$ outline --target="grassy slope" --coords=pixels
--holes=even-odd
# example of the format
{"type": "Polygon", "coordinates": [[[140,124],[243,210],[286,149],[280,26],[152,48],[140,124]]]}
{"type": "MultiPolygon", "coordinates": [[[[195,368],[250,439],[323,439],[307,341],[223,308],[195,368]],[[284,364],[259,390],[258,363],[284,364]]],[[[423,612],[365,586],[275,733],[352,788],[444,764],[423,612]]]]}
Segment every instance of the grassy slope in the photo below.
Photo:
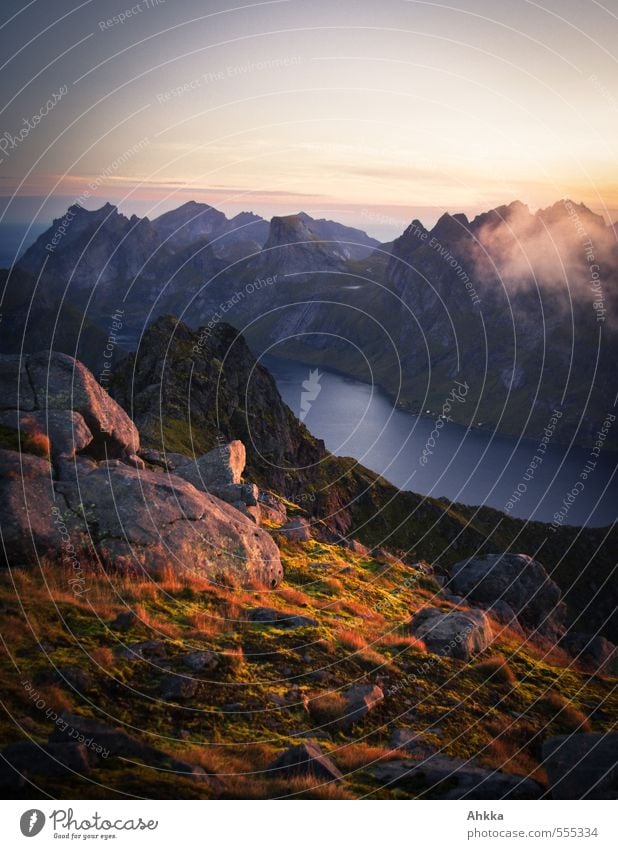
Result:
{"type": "MultiPolygon", "coordinates": [[[[389,734],[395,726],[413,729],[448,755],[478,758],[481,764],[546,781],[539,763],[541,741],[549,735],[579,728],[608,729],[618,706],[614,680],[565,666],[565,656],[520,641],[513,633],[502,631],[481,659],[503,654],[516,681],[493,669],[427,654],[423,646],[405,634],[404,625],[414,611],[429,603],[449,607],[432,579],[413,567],[383,563],[314,541],[281,545],[286,579],[277,591],[242,590],[171,575],[161,582],[91,574],[87,576],[88,594],[79,600],[69,589],[68,575],[57,567],[46,567],[44,578],[33,570],[0,577],[4,640],[12,654],[1,656],[4,709],[0,729],[3,744],[21,737],[13,723],[43,743],[52,728],[43,711],[34,705],[23,685],[56,666],[79,666],[90,679],[83,695],[64,684],[40,684],[34,688],[48,706],[73,710],[119,726],[124,722],[139,738],[220,776],[217,796],[239,798],[274,797],[296,793],[311,797],[406,796],[402,791],[383,791],[366,767],[377,761],[402,756],[389,748],[389,734]],[[319,741],[346,776],[337,786],[282,782],[261,773],[275,755],[303,733],[316,734],[339,714],[337,691],[359,681],[379,682],[387,694],[385,701],[347,734],[330,726],[328,738],[319,741]],[[197,694],[184,704],[161,701],[157,687],[164,672],[156,662],[123,659],[116,651],[124,644],[154,639],[163,641],[170,669],[188,673],[181,656],[194,649],[211,649],[219,654],[219,669],[204,678],[197,694]],[[246,621],[246,609],[263,604],[316,619],[317,626],[290,630],[246,621]],[[110,628],[110,622],[126,605],[136,610],[141,620],[126,635],[110,628]],[[238,702],[235,714],[222,708],[238,702]]],[[[110,797],[125,794],[149,797],[189,797],[214,795],[206,786],[113,759],[86,779],[40,779],[39,786],[56,797],[110,797]]],[[[410,795],[422,795],[423,787],[408,788],[410,795]]]]}

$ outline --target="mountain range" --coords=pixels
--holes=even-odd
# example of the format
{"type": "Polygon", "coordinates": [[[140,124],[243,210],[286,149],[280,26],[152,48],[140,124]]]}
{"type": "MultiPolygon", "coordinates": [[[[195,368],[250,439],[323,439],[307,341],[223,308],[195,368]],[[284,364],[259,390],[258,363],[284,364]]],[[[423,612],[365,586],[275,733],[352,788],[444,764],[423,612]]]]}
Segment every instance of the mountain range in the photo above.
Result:
{"type": "MultiPolygon", "coordinates": [[[[618,251],[614,229],[584,206],[565,200],[534,213],[518,201],[469,219],[464,214],[444,214],[430,231],[415,219],[393,243],[381,244],[362,231],[302,213],[266,220],[248,211],[230,219],[212,206],[191,201],[154,219],[123,216],[111,203],[93,212],[74,205],[27,249],[6,281],[3,308],[5,321],[21,329],[2,340],[2,352],[14,352],[24,335],[24,300],[35,290],[46,298],[45,319],[38,315],[36,349],[47,332],[49,347],[76,353],[98,374],[96,346],[83,343],[108,334],[111,315],[122,309],[123,330],[115,345],[116,359],[136,346],[145,328],[161,314],[175,314],[192,328],[217,325],[222,319],[242,331],[254,352],[298,360],[379,384],[397,405],[414,413],[436,415],[458,379],[470,386],[466,401],[450,414],[460,424],[539,439],[556,408],[563,412],[554,441],[589,445],[605,418],[618,348],[614,321],[618,271],[618,251]],[[61,342],[54,312],[60,304],[63,309],[61,342]],[[66,303],[76,312],[67,316],[66,303]]],[[[610,430],[605,446],[618,449],[618,437],[610,430]]]]}

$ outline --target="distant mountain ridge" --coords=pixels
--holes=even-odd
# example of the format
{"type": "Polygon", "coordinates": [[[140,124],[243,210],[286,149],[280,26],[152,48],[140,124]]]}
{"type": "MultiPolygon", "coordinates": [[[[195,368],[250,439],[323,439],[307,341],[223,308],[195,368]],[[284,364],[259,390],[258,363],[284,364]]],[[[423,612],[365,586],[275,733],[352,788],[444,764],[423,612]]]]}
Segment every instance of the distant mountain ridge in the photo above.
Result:
{"type": "MultiPolygon", "coordinates": [[[[471,385],[467,401],[452,414],[458,423],[536,438],[557,406],[563,414],[556,442],[588,444],[607,413],[607,386],[612,386],[618,350],[615,319],[618,294],[618,251],[615,231],[584,206],[566,199],[534,213],[518,200],[468,219],[466,215],[445,213],[430,230],[416,219],[390,245],[382,245],[360,230],[303,213],[273,218],[270,223],[248,211],[229,219],[211,205],[191,201],[154,219],[123,216],[111,203],[93,212],[72,206],[67,227],[60,218],[22,256],[17,265],[35,278],[54,303],[63,297],[103,331],[117,308],[125,309],[128,348],[136,343],[144,328],[162,314],[176,314],[192,328],[224,320],[241,330],[254,350],[336,370],[383,386],[396,404],[415,413],[439,410],[456,377],[471,385]]],[[[618,433],[609,432],[605,447],[618,448],[618,433]]]]}

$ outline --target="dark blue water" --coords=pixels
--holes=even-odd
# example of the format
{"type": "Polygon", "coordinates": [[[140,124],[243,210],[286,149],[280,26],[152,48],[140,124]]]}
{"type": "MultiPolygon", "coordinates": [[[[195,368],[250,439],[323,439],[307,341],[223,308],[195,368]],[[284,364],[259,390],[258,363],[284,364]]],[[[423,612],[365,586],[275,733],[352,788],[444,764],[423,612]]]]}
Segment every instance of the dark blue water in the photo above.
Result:
{"type": "MultiPolygon", "coordinates": [[[[400,488],[471,505],[487,505],[507,512],[514,517],[552,522],[556,512],[564,509],[563,501],[577,483],[590,455],[588,450],[550,443],[540,465],[524,478],[539,443],[466,428],[452,423],[443,424],[434,451],[424,466],[421,457],[436,420],[417,416],[393,408],[387,396],[375,387],[320,369],[319,390],[303,421],[314,435],[324,440],[327,447],[334,454],[353,457],[400,488]],[[518,488],[525,489],[514,502],[512,495],[518,488]]],[[[610,524],[618,518],[618,453],[602,452],[595,468],[572,498],[560,524],[600,526],[610,524]]],[[[309,368],[305,365],[268,357],[265,363],[275,378],[282,397],[296,415],[300,415],[302,383],[309,379],[309,368]]]]}

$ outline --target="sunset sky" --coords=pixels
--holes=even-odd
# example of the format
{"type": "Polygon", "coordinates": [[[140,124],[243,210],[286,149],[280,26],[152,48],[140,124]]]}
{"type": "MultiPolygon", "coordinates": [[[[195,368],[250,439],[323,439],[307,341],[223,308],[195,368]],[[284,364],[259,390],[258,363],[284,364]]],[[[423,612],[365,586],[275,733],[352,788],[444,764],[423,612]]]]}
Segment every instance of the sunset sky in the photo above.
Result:
{"type": "Polygon", "coordinates": [[[612,55],[618,35],[617,0],[453,0],[448,4],[402,0],[282,0],[247,5],[193,0],[111,0],[3,2],[1,12],[2,67],[0,171],[3,222],[52,219],[77,199],[92,209],[111,199],[125,212],[153,217],[190,199],[208,202],[230,214],[249,208],[266,217],[301,210],[354,224],[380,237],[394,236],[415,216],[430,224],[445,210],[473,213],[519,198],[535,209],[567,196],[618,220],[618,65],[612,55]],[[6,145],[62,86],[67,92],[17,145],[6,145]],[[133,9],[124,22],[105,21],[133,9]]]}

